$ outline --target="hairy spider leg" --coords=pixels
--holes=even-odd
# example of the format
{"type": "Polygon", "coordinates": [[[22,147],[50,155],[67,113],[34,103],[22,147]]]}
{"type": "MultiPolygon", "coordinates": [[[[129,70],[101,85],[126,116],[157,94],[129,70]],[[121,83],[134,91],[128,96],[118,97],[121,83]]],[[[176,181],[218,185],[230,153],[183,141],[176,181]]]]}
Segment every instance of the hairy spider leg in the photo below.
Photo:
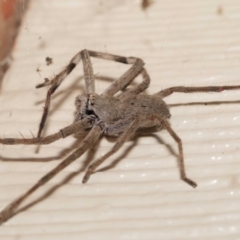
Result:
{"type": "Polygon", "coordinates": [[[52,170],[43,177],[32,187],[25,193],[21,196],[12,202],[0,212],[0,224],[4,222],[10,218],[14,215],[14,212],[21,203],[30,195],[34,192],[40,187],[46,183],[51,179],[57,174],[69,165],[78,158],[87,150],[93,146],[94,144],[99,138],[102,132],[102,131],[100,127],[101,126],[95,125],[84,139],[79,148],[76,150],[59,164],[52,170]]]}
{"type": "Polygon", "coordinates": [[[173,93],[179,92],[180,93],[186,93],[203,92],[221,92],[225,90],[235,90],[240,89],[240,85],[235,85],[231,86],[214,86],[196,87],[190,87],[180,86],[172,87],[164,89],[159,92],[154,94],[155,95],[159,95],[163,98],[168,96],[172,94],[173,93]]]}
{"type": "Polygon", "coordinates": [[[134,87],[128,92],[131,92],[137,95],[138,94],[139,94],[148,88],[150,83],[150,78],[145,68],[143,68],[140,73],[142,75],[143,79],[143,80],[138,86],[134,87]]]}
{"type": "Polygon", "coordinates": [[[92,126],[91,121],[90,123],[89,119],[86,118],[82,120],[74,123],[69,126],[62,129],[58,132],[47,136],[46,137],[34,138],[0,138],[0,144],[11,145],[21,144],[28,145],[36,145],[34,144],[42,145],[46,145],[56,141],[62,138],[65,138],[69,136],[70,135],[78,133],[79,134],[83,133],[92,126]]]}
{"type": "Polygon", "coordinates": [[[179,156],[178,157],[179,162],[180,172],[181,179],[187,183],[191,186],[195,188],[196,186],[197,188],[197,184],[193,181],[191,179],[187,178],[185,170],[184,158],[182,142],[180,138],[174,131],[171,127],[167,120],[161,118],[157,116],[153,116],[156,117],[159,121],[159,122],[163,127],[163,128],[167,130],[168,132],[173,138],[177,143],[178,145],[179,156]]]}
{"type": "Polygon", "coordinates": [[[149,76],[145,68],[142,68],[142,69],[139,74],[141,74],[143,79],[141,83],[136,86],[135,86],[127,91],[128,92],[123,91],[126,87],[131,83],[131,81],[129,82],[121,89],[123,92],[119,95],[118,94],[118,98],[121,98],[123,95],[128,94],[128,95],[131,94],[132,96],[137,95],[141,93],[146,90],[149,86],[150,82],[151,81],[149,76]]]}

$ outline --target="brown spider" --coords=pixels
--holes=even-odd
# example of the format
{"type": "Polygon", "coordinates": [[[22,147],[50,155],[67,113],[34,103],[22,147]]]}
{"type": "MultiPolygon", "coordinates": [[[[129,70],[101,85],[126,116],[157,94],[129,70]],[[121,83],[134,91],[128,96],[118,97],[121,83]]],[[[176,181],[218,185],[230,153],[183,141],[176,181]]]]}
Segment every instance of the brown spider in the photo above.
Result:
{"type": "Polygon", "coordinates": [[[121,148],[125,142],[129,140],[135,133],[138,129],[154,127],[167,130],[169,133],[178,144],[179,154],[178,158],[179,162],[181,179],[193,187],[198,185],[186,176],[184,164],[183,151],[181,140],[171,127],[168,120],[171,116],[167,105],[163,100],[163,98],[175,92],[189,93],[198,92],[220,92],[224,90],[231,90],[240,89],[240,85],[234,86],[220,86],[190,87],[178,86],[165,89],[152,95],[147,95],[142,92],[148,88],[150,81],[149,75],[144,67],[144,63],[141,59],[133,57],[126,57],[86,50],[82,50],[74,56],[66,68],[57,75],[51,80],[45,80],[45,82],[36,86],[38,88],[49,85],[51,85],[47,93],[44,109],[38,132],[37,138],[22,139],[18,138],[0,138],[0,143],[9,145],[16,144],[24,144],[28,145],[37,144],[48,144],[70,135],[88,131],[87,135],[83,140],[80,146],[70,155],[52,170],[43,177],[31,188],[25,193],[11,203],[4,209],[0,213],[0,224],[4,222],[12,216],[19,205],[31,194],[41,186],[47,182],[62,170],[82,155],[86,151],[94,145],[101,135],[118,137],[117,141],[111,150],[99,159],[93,162],[88,168],[83,179],[83,183],[87,182],[91,175],[101,163],[121,148]],[[40,137],[45,124],[49,109],[51,96],[64,80],[76,66],[82,58],[87,95],[81,95],[76,98],[76,105],[77,111],[74,123],[54,134],[44,137],[40,137]],[[132,64],[132,67],[116,80],[100,95],[95,93],[95,87],[94,76],[90,57],[93,57],[128,64],[132,64]],[[139,73],[143,76],[143,81],[138,85],[129,90],[123,91],[117,96],[113,96],[118,92],[125,89],[139,73]]]}

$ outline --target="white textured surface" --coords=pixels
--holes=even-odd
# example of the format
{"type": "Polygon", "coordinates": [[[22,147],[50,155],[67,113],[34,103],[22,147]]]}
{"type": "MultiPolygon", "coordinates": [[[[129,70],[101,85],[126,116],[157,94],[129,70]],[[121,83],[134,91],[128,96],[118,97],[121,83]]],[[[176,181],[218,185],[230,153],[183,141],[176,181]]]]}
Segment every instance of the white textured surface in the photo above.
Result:
{"type": "MultiPolygon", "coordinates": [[[[240,102],[228,103],[240,99],[240,91],[211,94],[175,94],[165,100],[170,104],[183,103],[179,106],[171,106],[172,126],[182,139],[184,145],[187,174],[199,184],[198,188],[193,189],[179,179],[176,154],[177,146],[164,130],[152,137],[141,137],[136,143],[130,142],[106,163],[110,163],[123,154],[122,160],[112,169],[94,174],[87,185],[81,185],[83,173],[78,174],[65,184],[61,184],[65,178],[80,169],[86,156],[78,160],[28,199],[23,206],[40,198],[50,190],[57,188],[53,193],[19,214],[0,227],[0,239],[86,239],[117,239],[169,239],[173,240],[212,239],[240,240],[240,151],[239,147],[240,131],[240,102]],[[184,105],[184,103],[225,101],[225,104],[202,104],[184,105]]],[[[145,12],[141,10],[139,1],[105,0],[106,1],[88,0],[42,0],[32,2],[16,46],[13,65],[5,79],[0,99],[0,135],[10,137],[31,136],[32,131],[36,136],[46,89],[35,89],[36,84],[62,69],[76,52],[84,48],[123,55],[137,56],[144,60],[152,80],[148,93],[152,93],[169,86],[179,85],[192,86],[240,84],[240,0],[190,0],[180,1],[174,0],[162,1],[158,0],[145,12]],[[46,67],[45,60],[46,56],[53,57],[54,64],[46,67]],[[222,8],[222,15],[217,14],[218,8],[222,8]],[[40,74],[35,71],[39,66],[41,70],[40,74]]],[[[68,148],[76,141],[71,137],[41,148],[39,154],[34,154],[35,146],[0,146],[0,205],[1,209],[31,186],[42,176],[56,165],[64,154],[63,150],[68,148]]],[[[84,82],[75,80],[83,74],[81,64],[63,84],[54,98],[46,134],[55,132],[72,122],[74,110],[74,99],[77,94],[81,94],[84,82]]],[[[119,64],[93,59],[95,73],[111,77],[118,77],[127,67],[119,64]]],[[[113,144],[103,139],[95,157],[100,156],[110,148],[113,144]]],[[[110,82],[98,81],[95,86],[100,93],[110,82]]]]}

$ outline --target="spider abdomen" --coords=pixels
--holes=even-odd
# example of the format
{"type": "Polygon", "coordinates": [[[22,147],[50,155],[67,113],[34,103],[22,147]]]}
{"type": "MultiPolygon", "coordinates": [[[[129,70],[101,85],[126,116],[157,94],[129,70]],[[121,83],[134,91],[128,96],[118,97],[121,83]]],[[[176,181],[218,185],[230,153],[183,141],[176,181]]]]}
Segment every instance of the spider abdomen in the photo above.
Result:
{"type": "Polygon", "coordinates": [[[127,92],[117,97],[114,96],[98,95],[95,96],[94,104],[88,108],[94,112],[101,122],[102,127],[103,125],[105,135],[112,136],[118,136],[126,130],[126,129],[136,117],[142,118],[139,128],[145,128],[159,126],[159,121],[156,119],[154,119],[154,115],[160,116],[165,119],[170,118],[170,113],[164,101],[160,97],[156,96],[148,95],[144,94],[134,95],[129,92],[127,92]]]}

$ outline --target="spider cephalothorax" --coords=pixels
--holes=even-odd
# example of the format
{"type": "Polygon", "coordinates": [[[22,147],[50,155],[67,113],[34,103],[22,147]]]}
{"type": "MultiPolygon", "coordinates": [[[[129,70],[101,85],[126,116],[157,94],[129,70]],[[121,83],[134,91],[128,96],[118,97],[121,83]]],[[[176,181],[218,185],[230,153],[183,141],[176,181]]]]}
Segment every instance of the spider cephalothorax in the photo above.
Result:
{"type": "Polygon", "coordinates": [[[75,101],[76,109],[76,114],[75,121],[81,120],[85,118],[92,119],[95,125],[98,121],[103,129],[102,129],[104,135],[117,137],[121,135],[136,117],[137,115],[140,120],[139,128],[144,128],[157,127],[161,128],[161,124],[157,118],[150,118],[149,115],[157,115],[164,119],[170,119],[170,113],[166,104],[161,98],[161,96],[155,95],[149,96],[151,95],[141,94],[137,95],[133,93],[129,90],[118,96],[108,96],[95,94],[93,103],[90,102],[86,96],[78,96],[75,101]]]}
{"type": "Polygon", "coordinates": [[[240,85],[234,86],[218,86],[196,87],[187,87],[181,86],[168,88],[149,96],[143,92],[149,87],[150,79],[145,67],[143,69],[144,63],[141,59],[133,57],[126,57],[86,50],[82,50],[74,56],[66,68],[51,80],[46,79],[44,83],[37,85],[37,88],[49,85],[51,85],[47,93],[44,109],[38,132],[37,138],[22,139],[16,138],[0,138],[0,143],[5,144],[24,144],[28,145],[33,144],[49,144],[59,139],[74,134],[88,133],[78,148],[51,171],[42,178],[30,189],[20,197],[8,205],[0,214],[0,224],[12,216],[19,205],[31,194],[41,186],[47,182],[62,170],[82,155],[86,151],[91,148],[102,135],[118,137],[116,143],[113,148],[99,159],[95,161],[89,166],[83,179],[83,183],[86,183],[91,175],[101,163],[121,148],[121,146],[135,134],[140,128],[147,128],[156,127],[156,129],[166,129],[178,145],[179,154],[178,158],[181,178],[193,187],[198,185],[186,176],[184,164],[183,151],[181,140],[171,127],[168,121],[170,114],[168,107],[162,99],[175,92],[189,93],[198,92],[220,92],[224,90],[231,90],[240,89],[240,85]],[[76,99],[76,116],[73,124],[60,130],[59,132],[45,137],[40,137],[46,122],[52,95],[68,75],[74,69],[82,58],[83,64],[84,74],[87,96],[78,96],[76,99]],[[132,64],[132,67],[110,85],[103,93],[99,95],[95,93],[95,87],[94,76],[90,57],[99,58],[118,62],[126,64],[132,64]],[[143,81],[138,85],[129,90],[125,90],[126,88],[138,74],[142,75],[143,81]],[[119,91],[120,95],[116,95],[119,91]]]}

